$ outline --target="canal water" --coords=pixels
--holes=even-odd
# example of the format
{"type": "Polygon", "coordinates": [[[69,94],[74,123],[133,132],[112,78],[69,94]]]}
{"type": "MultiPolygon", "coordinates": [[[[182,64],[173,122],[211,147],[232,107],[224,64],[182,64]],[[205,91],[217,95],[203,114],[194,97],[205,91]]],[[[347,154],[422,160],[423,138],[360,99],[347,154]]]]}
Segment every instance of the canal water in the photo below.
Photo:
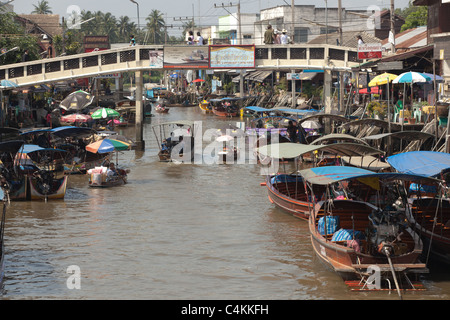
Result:
{"type": "MultiPolygon", "coordinates": [[[[307,222],[297,219],[278,209],[268,201],[266,188],[259,185],[263,180],[258,164],[179,164],[158,162],[158,146],[151,126],[166,121],[185,119],[202,121],[204,128],[212,128],[240,119],[224,120],[212,115],[205,115],[196,107],[171,108],[169,114],[157,114],[144,125],[145,152],[127,151],[119,154],[119,165],[130,169],[128,184],[110,189],[92,189],[88,187],[88,177],[84,175],[71,175],[65,199],[58,201],[11,202],[7,212],[5,235],[6,255],[3,299],[71,299],[234,300],[298,300],[343,299],[347,300],[398,299],[396,292],[352,292],[337,275],[326,268],[315,256],[311,248],[307,222]]],[[[445,267],[423,278],[427,291],[406,292],[403,299],[425,300],[432,299],[450,299],[450,275],[445,267]]],[[[120,129],[120,134],[135,138],[134,127],[120,129]]]]}

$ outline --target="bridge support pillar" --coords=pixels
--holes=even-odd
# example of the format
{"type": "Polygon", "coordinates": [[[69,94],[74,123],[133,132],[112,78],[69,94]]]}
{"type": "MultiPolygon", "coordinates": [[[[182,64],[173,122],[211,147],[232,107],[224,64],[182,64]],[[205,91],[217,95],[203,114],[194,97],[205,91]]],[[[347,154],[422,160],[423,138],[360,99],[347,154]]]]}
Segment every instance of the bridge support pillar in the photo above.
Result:
{"type": "Polygon", "coordinates": [[[332,71],[330,70],[324,70],[324,78],[323,97],[324,101],[325,113],[331,113],[332,109],[332,71]]]}
{"type": "Polygon", "coordinates": [[[143,71],[135,71],[136,94],[136,120],[135,124],[136,134],[136,150],[143,151],[145,148],[145,142],[143,139],[143,134],[144,112],[144,104],[142,99],[143,95],[143,71]]]}

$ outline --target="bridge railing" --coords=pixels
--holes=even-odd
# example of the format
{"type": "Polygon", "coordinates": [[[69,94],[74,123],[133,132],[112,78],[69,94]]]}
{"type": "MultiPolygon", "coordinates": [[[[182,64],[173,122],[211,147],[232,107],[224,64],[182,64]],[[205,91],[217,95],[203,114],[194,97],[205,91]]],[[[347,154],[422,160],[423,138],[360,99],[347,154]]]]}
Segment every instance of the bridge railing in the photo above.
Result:
{"type": "MultiPolygon", "coordinates": [[[[0,66],[0,80],[7,79],[14,81],[20,86],[27,86],[35,84],[95,76],[103,74],[151,69],[149,53],[153,50],[160,50],[164,52],[165,48],[169,49],[170,47],[150,45],[139,45],[132,47],[126,46],[121,48],[59,57],[0,66]]],[[[325,68],[339,70],[347,70],[358,64],[357,52],[355,48],[351,48],[329,45],[300,45],[255,45],[255,63],[256,69],[288,69],[325,68]]]]}

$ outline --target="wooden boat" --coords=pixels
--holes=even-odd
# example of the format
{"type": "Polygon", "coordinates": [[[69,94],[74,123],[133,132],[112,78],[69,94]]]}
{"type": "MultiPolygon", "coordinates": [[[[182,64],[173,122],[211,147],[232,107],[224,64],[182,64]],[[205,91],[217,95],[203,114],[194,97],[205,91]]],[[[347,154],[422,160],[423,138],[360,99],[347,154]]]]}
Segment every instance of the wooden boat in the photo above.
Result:
{"type": "Polygon", "coordinates": [[[237,101],[242,100],[238,98],[221,98],[219,99],[211,99],[210,102],[212,105],[212,109],[211,109],[214,114],[220,117],[234,117],[238,115],[239,111],[239,106],[236,105],[237,101]]]}
{"type": "MultiPolygon", "coordinates": [[[[333,154],[334,159],[344,155],[351,156],[365,156],[382,153],[382,151],[373,148],[369,146],[350,143],[343,143],[338,145],[306,145],[295,143],[279,143],[262,146],[257,149],[258,157],[264,162],[268,159],[273,159],[270,165],[270,172],[278,171],[279,162],[288,159],[297,159],[306,154],[312,153],[318,156],[314,164],[320,163],[320,154],[323,153],[329,154],[326,159],[331,159],[333,154]]],[[[265,181],[262,185],[267,187],[268,193],[269,201],[285,211],[296,217],[306,220],[309,218],[312,206],[307,195],[303,178],[297,174],[278,173],[267,175],[265,181]]],[[[324,187],[318,186],[312,186],[318,195],[324,187]]]]}
{"type": "Polygon", "coordinates": [[[211,113],[212,111],[211,107],[208,101],[204,100],[199,103],[199,107],[203,113],[211,113]]]}
{"type": "Polygon", "coordinates": [[[64,199],[67,186],[68,175],[65,171],[64,164],[64,158],[67,152],[61,149],[47,148],[43,148],[36,145],[25,144],[16,155],[16,164],[19,176],[25,185],[17,187],[18,193],[9,195],[12,200],[35,200],[64,199]],[[23,199],[23,190],[25,191],[25,196],[23,199]]]}
{"type": "Polygon", "coordinates": [[[89,180],[89,187],[105,188],[119,186],[123,185],[127,183],[127,176],[128,172],[122,169],[118,169],[120,175],[107,177],[107,167],[96,167],[96,168],[88,170],[89,180]]]}
{"type": "MultiPolygon", "coordinates": [[[[427,261],[430,258],[450,265],[450,200],[447,195],[440,193],[444,190],[432,186],[411,184],[408,187],[411,194],[409,201],[412,209],[407,218],[412,227],[420,234],[425,245],[425,253],[427,261]]],[[[387,158],[387,162],[398,172],[415,174],[438,178],[449,181],[450,158],[450,154],[446,153],[430,151],[412,151],[391,156],[387,158]]]]}
{"type": "Polygon", "coordinates": [[[159,104],[155,106],[155,112],[160,113],[167,113],[169,112],[169,108],[163,105],[159,104]]]}
{"type": "Polygon", "coordinates": [[[407,182],[411,181],[431,183],[440,183],[438,180],[415,175],[396,173],[375,173],[360,168],[340,166],[336,167],[329,166],[306,169],[299,172],[308,186],[318,184],[327,188],[326,193],[319,195],[308,193],[313,208],[309,218],[309,227],[313,249],[322,262],[340,275],[350,286],[357,280],[363,284],[359,289],[383,289],[396,289],[399,295],[403,289],[416,289],[409,277],[430,272],[425,263],[420,260],[423,250],[423,243],[419,236],[405,221],[405,215],[411,209],[407,202],[400,203],[402,198],[397,188],[399,181],[407,182]],[[375,277],[371,277],[372,271],[376,271],[375,277]]]}
{"type": "Polygon", "coordinates": [[[158,156],[160,161],[165,162],[178,162],[191,163],[194,159],[194,138],[197,130],[194,121],[186,120],[179,120],[177,121],[167,122],[152,126],[152,128],[158,144],[159,148],[158,156]]]}

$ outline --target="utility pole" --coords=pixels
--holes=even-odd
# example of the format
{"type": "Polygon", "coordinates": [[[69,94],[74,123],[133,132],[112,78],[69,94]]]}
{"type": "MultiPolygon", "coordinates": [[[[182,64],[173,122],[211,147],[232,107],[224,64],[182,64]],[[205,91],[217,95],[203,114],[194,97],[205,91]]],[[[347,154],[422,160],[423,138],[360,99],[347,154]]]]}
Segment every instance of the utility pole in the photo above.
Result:
{"type": "Polygon", "coordinates": [[[295,7],[295,0],[292,0],[291,5],[291,24],[290,31],[291,39],[294,40],[294,36],[295,28],[294,24],[295,20],[295,15],[294,11],[295,7]]]}
{"type": "MultiPolygon", "coordinates": [[[[237,7],[237,9],[238,31],[236,36],[238,40],[238,44],[241,45],[242,43],[241,19],[240,6],[240,0],[239,0],[237,4],[233,4],[231,3],[228,5],[224,5],[222,2],[221,6],[217,6],[215,3],[214,6],[215,8],[220,7],[224,9],[232,15],[226,8],[229,7],[237,7]]],[[[240,97],[242,98],[244,95],[244,82],[243,78],[245,70],[241,69],[240,70],[240,97]]],[[[243,99],[241,99],[241,108],[243,105],[243,99]]]]}
{"type": "Polygon", "coordinates": [[[325,12],[326,18],[325,16],[326,22],[326,44],[328,44],[328,9],[327,0],[325,0],[326,8],[325,7],[325,12]]]}
{"type": "Polygon", "coordinates": [[[342,0],[338,0],[338,12],[339,30],[339,45],[341,45],[342,47],[343,39],[342,22],[342,0]]]}
{"type": "Polygon", "coordinates": [[[394,5],[394,0],[391,0],[390,11],[390,34],[389,39],[391,43],[391,53],[394,54],[395,52],[395,24],[394,5]],[[392,40],[391,38],[392,36],[392,40]]]}

